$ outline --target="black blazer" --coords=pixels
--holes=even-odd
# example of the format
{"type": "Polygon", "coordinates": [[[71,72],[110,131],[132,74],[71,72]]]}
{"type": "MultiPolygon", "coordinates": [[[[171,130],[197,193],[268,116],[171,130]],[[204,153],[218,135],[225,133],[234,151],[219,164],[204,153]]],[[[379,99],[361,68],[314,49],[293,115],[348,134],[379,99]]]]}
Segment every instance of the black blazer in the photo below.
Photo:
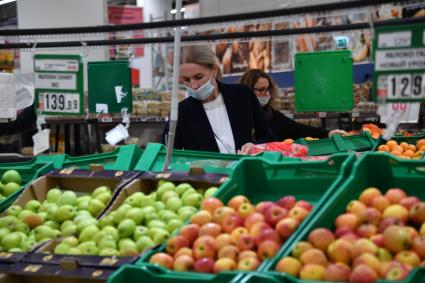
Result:
{"type": "MultiPolygon", "coordinates": [[[[264,111],[261,107],[253,91],[248,86],[237,84],[227,84],[217,81],[218,87],[222,95],[227,111],[235,143],[235,149],[238,150],[246,143],[250,142],[257,143],[275,140],[264,111]]],[[[189,97],[179,103],[178,112],[178,119],[175,137],[174,147],[177,149],[212,151],[218,152],[219,149],[215,139],[213,131],[203,106],[202,102],[192,97],[189,97]]],[[[168,122],[163,134],[168,134],[168,122]]]]}

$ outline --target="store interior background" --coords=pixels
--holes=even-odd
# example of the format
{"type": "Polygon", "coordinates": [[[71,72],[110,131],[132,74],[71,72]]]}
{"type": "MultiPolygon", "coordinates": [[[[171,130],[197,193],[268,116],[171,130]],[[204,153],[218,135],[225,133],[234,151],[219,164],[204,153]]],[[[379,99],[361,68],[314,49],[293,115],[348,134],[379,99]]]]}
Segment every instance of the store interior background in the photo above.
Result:
{"type": "MultiPolygon", "coordinates": [[[[172,0],[72,0],[19,0],[0,6],[0,28],[5,29],[14,29],[76,27],[108,25],[108,6],[129,6],[142,8],[144,22],[170,20],[174,18],[173,9],[176,3],[172,0]]],[[[182,2],[185,9],[184,18],[192,18],[262,11],[344,1],[316,0],[218,0],[191,0],[182,2]]],[[[158,65],[166,65],[167,58],[167,45],[144,45],[143,50],[143,56],[136,56],[131,63],[133,68],[138,70],[139,89],[158,91],[171,91],[172,67],[168,66],[158,73],[155,69],[158,65]]],[[[34,54],[82,54],[85,61],[104,61],[110,59],[110,49],[115,47],[102,47],[98,48],[81,48],[77,50],[19,51],[14,64],[17,72],[26,73],[31,73],[33,69],[33,62],[32,58],[34,54]]],[[[130,124],[130,135],[138,145],[144,146],[149,142],[159,142],[164,124],[164,119],[157,121],[147,121],[130,124]]],[[[71,40],[85,40],[106,39],[110,35],[104,34],[82,34],[84,35],[36,37],[37,42],[58,40],[62,41],[71,40]]],[[[369,62],[363,62],[355,66],[354,83],[361,83],[369,79],[373,68],[369,62]]],[[[282,89],[293,85],[293,73],[290,69],[271,74],[282,89]]],[[[323,124],[323,119],[312,119],[319,117],[307,116],[300,121],[316,125],[323,124]]],[[[339,126],[340,119],[327,119],[326,128],[335,128],[339,126]]],[[[240,74],[225,76],[224,81],[231,82],[236,82],[240,74]]],[[[377,122],[377,115],[372,115],[359,122],[377,122]]],[[[157,35],[164,31],[146,31],[147,36],[157,35]]],[[[99,128],[104,132],[114,126],[106,124],[99,128]]],[[[69,152],[76,155],[89,153],[83,149],[79,152],[69,152]]],[[[84,83],[87,90],[87,76],[84,83]]],[[[53,136],[56,130],[52,127],[53,136]]],[[[18,40],[32,40],[23,38],[18,40]]],[[[353,127],[360,127],[359,123],[353,127]]],[[[287,113],[291,116],[295,113],[287,113]]],[[[346,120],[350,122],[350,116],[346,120]]]]}

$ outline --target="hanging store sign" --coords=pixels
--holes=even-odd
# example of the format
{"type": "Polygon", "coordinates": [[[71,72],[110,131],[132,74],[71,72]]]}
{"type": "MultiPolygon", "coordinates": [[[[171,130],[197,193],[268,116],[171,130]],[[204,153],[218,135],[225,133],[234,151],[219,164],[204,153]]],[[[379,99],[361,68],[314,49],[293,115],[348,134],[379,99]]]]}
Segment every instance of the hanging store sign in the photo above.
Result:
{"type": "Polygon", "coordinates": [[[43,114],[59,116],[62,115],[82,115],[84,107],[83,90],[83,65],[81,55],[43,55],[39,54],[34,56],[34,68],[35,76],[34,80],[35,86],[36,105],[43,114]]]}
{"type": "Polygon", "coordinates": [[[374,44],[374,58],[375,66],[373,95],[376,102],[378,97],[384,98],[386,102],[416,102],[425,101],[425,26],[420,24],[391,27],[384,27],[376,29],[376,38],[374,44]]]}

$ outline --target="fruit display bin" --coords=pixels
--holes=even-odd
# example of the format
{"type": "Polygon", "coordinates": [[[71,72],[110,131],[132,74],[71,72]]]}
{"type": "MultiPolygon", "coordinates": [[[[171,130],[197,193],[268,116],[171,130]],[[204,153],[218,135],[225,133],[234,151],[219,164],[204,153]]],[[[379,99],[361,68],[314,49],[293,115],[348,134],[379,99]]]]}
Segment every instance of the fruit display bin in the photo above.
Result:
{"type": "MultiPolygon", "coordinates": [[[[389,140],[393,140],[395,141],[399,144],[403,142],[407,142],[405,143],[416,145],[416,143],[420,140],[425,140],[425,134],[420,134],[422,135],[406,136],[394,136],[389,140]]],[[[375,146],[373,147],[372,151],[378,151],[379,146],[385,144],[386,144],[387,140],[385,140],[381,137],[380,137],[377,142],[375,146]]],[[[423,153],[421,157],[421,159],[424,159],[425,157],[425,153],[423,153]]]]}
{"type": "Polygon", "coordinates": [[[372,150],[375,146],[376,140],[372,138],[368,132],[364,132],[358,135],[346,136],[334,135],[329,138],[308,141],[302,138],[295,141],[296,143],[307,146],[309,150],[308,153],[311,156],[328,155],[340,152],[345,152],[354,151],[358,152],[372,150]]]}
{"type": "MultiPolygon", "coordinates": [[[[136,145],[125,145],[117,148],[114,151],[106,153],[96,154],[77,157],[73,157],[66,155],[65,159],[63,163],[62,168],[70,168],[68,167],[83,169],[89,169],[91,165],[95,165],[94,164],[102,166],[105,170],[119,170],[126,171],[133,170],[144,151],[136,145]]],[[[60,167],[55,169],[61,169],[60,167]]]]}
{"type": "MultiPolygon", "coordinates": [[[[182,150],[173,150],[173,153],[170,165],[172,171],[189,171],[191,166],[202,167],[206,173],[229,174],[234,168],[240,159],[249,158],[258,158],[271,161],[278,161],[283,158],[281,154],[276,152],[265,152],[255,156],[232,154],[224,154],[213,152],[182,150]]],[[[138,162],[135,168],[136,171],[159,172],[163,170],[163,166],[166,156],[166,148],[164,145],[156,143],[150,143],[146,148],[143,155],[138,162]]]]}
{"type": "MultiPolygon", "coordinates": [[[[402,160],[385,153],[375,153],[371,152],[364,155],[357,160],[353,166],[350,176],[330,195],[328,200],[318,213],[312,215],[311,220],[295,235],[291,244],[286,246],[270,261],[261,268],[261,272],[274,272],[276,265],[281,258],[286,256],[290,256],[294,245],[300,241],[306,241],[310,232],[314,229],[322,227],[333,230],[335,218],[344,213],[349,202],[357,199],[363,190],[369,187],[376,187],[384,194],[388,189],[396,187],[401,188],[410,196],[415,196],[423,200],[425,199],[425,192],[422,187],[425,183],[425,162],[416,160],[402,160]]],[[[416,279],[420,277],[417,273],[425,271],[415,268],[405,280],[397,282],[410,283],[423,282],[416,279]]],[[[314,281],[300,280],[287,274],[288,281],[278,281],[281,282],[295,282],[299,283],[316,282],[320,281],[314,281]]],[[[379,280],[378,282],[393,282],[391,281],[379,280]]]]}
{"type": "Polygon", "coordinates": [[[32,181],[54,169],[53,163],[46,163],[38,162],[34,159],[26,162],[16,163],[4,163],[0,164],[0,176],[8,170],[16,170],[20,175],[22,179],[21,185],[20,189],[7,197],[0,202],[0,212],[4,211],[8,207],[13,203],[26,186],[32,181]]]}
{"type": "MultiPolygon", "coordinates": [[[[287,240],[281,248],[291,244],[295,235],[308,223],[311,216],[319,212],[321,208],[347,175],[355,159],[354,154],[345,153],[332,155],[328,160],[320,161],[299,162],[297,161],[280,163],[254,159],[244,159],[240,161],[225,183],[219,189],[213,196],[219,198],[223,203],[227,203],[231,198],[238,195],[242,195],[248,198],[252,204],[256,204],[262,201],[276,201],[280,198],[286,195],[292,195],[298,200],[304,200],[314,205],[314,207],[310,214],[287,240]]],[[[145,266],[144,270],[156,269],[155,273],[158,278],[165,276],[169,278],[183,274],[188,277],[196,278],[200,281],[208,281],[213,280],[215,274],[190,272],[178,272],[164,268],[161,266],[149,263],[150,257],[159,252],[163,252],[167,246],[162,245],[144,254],[136,264],[145,266]]],[[[234,271],[228,272],[235,276],[242,272],[234,271]]],[[[266,259],[260,266],[260,267],[267,263],[266,259]]]]}

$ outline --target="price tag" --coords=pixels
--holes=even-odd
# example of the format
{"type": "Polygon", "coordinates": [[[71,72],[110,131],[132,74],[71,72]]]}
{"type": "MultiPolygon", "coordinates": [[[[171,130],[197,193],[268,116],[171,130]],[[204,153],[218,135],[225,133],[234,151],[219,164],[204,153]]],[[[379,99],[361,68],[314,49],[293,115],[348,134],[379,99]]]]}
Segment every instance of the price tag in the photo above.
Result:
{"type": "Polygon", "coordinates": [[[34,83],[36,88],[45,89],[59,89],[76,90],[77,86],[77,75],[73,73],[35,73],[35,79],[34,83]]]}
{"type": "Polygon", "coordinates": [[[112,266],[116,264],[118,261],[118,259],[114,258],[105,258],[99,263],[102,265],[112,266]]]}
{"type": "Polygon", "coordinates": [[[41,111],[45,112],[68,113],[80,113],[80,95],[77,93],[70,93],[48,92],[39,92],[39,106],[41,111]]]}
{"type": "Polygon", "coordinates": [[[65,71],[78,72],[79,70],[79,62],[78,60],[58,59],[38,59],[36,60],[35,61],[35,71],[65,71]]]}
{"type": "Polygon", "coordinates": [[[411,46],[412,35],[412,31],[402,31],[398,32],[394,32],[384,33],[379,34],[378,41],[378,46],[379,48],[400,47],[407,47],[411,46]]]}
{"type": "Polygon", "coordinates": [[[43,265],[36,265],[30,264],[32,265],[28,265],[22,270],[25,272],[29,272],[34,273],[40,270],[42,266],[43,265]]]}
{"type": "Polygon", "coordinates": [[[400,115],[398,121],[401,123],[417,123],[419,117],[420,103],[412,103],[396,102],[394,103],[386,103],[388,104],[378,106],[378,112],[381,118],[380,121],[386,124],[391,121],[392,117],[400,115]]]}
{"type": "Polygon", "coordinates": [[[325,118],[327,116],[326,113],[327,112],[318,112],[318,117],[321,118],[325,118]]]}
{"type": "MultiPolygon", "coordinates": [[[[386,87],[380,84],[378,87],[378,95],[386,92],[387,99],[420,99],[425,98],[425,74],[401,74],[397,75],[388,75],[387,78],[386,87]],[[386,91],[383,90],[386,89],[386,91]]],[[[381,82],[381,80],[378,81],[381,82]]]]}
{"type": "Polygon", "coordinates": [[[352,117],[355,118],[359,117],[360,115],[360,113],[358,112],[352,112],[352,117]]]}

